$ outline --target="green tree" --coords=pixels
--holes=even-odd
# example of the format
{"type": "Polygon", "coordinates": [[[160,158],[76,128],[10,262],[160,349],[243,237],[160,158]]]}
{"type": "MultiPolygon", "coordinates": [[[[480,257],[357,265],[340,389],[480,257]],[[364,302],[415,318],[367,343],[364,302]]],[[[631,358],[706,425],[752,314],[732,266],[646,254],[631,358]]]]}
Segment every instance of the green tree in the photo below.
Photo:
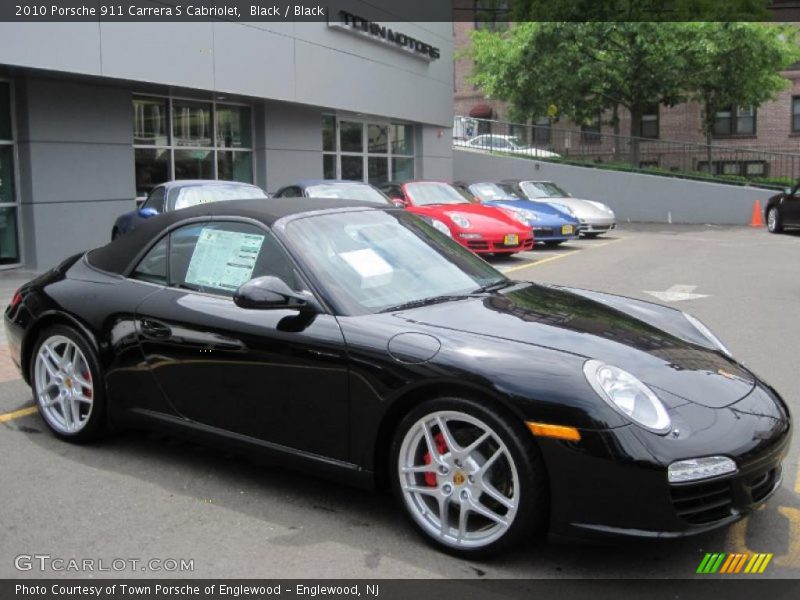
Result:
{"type": "Polygon", "coordinates": [[[678,22],[693,21],[761,21],[769,18],[769,10],[772,0],[555,0],[514,0],[511,4],[511,20],[522,22],[531,20],[546,21],[674,21],[678,22]]]}
{"type": "Polygon", "coordinates": [[[616,122],[619,107],[625,107],[631,114],[631,162],[638,165],[641,116],[653,105],[671,106],[684,100],[686,67],[684,60],[688,38],[683,32],[686,24],[667,22],[523,22],[503,33],[474,31],[471,56],[474,66],[471,80],[491,96],[510,102],[516,115],[530,118],[547,114],[547,107],[555,105],[560,113],[584,124],[610,109],[616,122]]]}
{"type": "Polygon", "coordinates": [[[717,112],[730,106],[734,119],[737,106],[756,106],[775,98],[776,94],[787,87],[788,82],[780,72],[800,59],[797,30],[794,26],[743,22],[735,23],[686,23],[687,47],[687,84],[690,98],[702,106],[702,130],[706,138],[708,171],[712,173],[712,140],[717,112]]]}

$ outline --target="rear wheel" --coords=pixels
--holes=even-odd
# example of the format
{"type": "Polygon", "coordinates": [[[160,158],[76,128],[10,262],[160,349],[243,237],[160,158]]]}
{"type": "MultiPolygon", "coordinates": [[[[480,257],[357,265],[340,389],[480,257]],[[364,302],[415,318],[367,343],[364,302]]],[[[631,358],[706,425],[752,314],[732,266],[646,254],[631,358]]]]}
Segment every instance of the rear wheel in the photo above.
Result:
{"type": "Polygon", "coordinates": [[[778,208],[773,206],[768,210],[767,217],[767,226],[768,230],[772,233],[780,233],[783,229],[778,208]]]}
{"type": "Polygon", "coordinates": [[[479,557],[505,550],[544,527],[547,511],[547,487],[543,462],[536,447],[527,431],[491,410],[482,403],[460,398],[442,398],[427,402],[413,410],[399,425],[392,446],[392,478],[394,491],[410,518],[427,539],[448,552],[465,557],[479,557]]]}
{"type": "Polygon", "coordinates": [[[97,359],[91,347],[77,331],[68,326],[58,325],[44,331],[39,338],[34,349],[31,378],[35,401],[45,422],[55,435],[68,441],[79,442],[89,441],[99,436],[104,430],[105,399],[100,371],[97,359]]]}

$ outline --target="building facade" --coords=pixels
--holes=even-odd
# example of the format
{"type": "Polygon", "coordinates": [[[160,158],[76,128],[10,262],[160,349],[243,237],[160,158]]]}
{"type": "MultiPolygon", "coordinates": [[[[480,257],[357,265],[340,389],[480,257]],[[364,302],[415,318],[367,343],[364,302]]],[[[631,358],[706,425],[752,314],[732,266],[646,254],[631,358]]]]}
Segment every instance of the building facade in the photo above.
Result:
{"type": "Polygon", "coordinates": [[[217,178],[253,182],[270,192],[299,179],[334,177],[380,182],[393,178],[450,178],[452,174],[452,23],[388,23],[438,52],[438,58],[413,52],[325,22],[288,23],[189,22],[185,23],[0,23],[0,268],[18,266],[42,270],[71,254],[107,242],[116,216],[135,208],[134,198],[143,197],[156,184],[170,179],[217,178]]]}

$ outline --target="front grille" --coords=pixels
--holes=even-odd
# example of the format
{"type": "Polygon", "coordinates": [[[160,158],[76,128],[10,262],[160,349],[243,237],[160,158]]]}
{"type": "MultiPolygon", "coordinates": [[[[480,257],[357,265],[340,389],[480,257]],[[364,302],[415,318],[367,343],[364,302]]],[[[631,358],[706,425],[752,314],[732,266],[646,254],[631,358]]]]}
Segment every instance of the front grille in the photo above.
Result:
{"type": "Polygon", "coordinates": [[[551,228],[534,228],[533,230],[535,235],[537,238],[548,237],[552,237],[554,234],[554,230],[551,228]]]}
{"type": "Polygon", "coordinates": [[[750,480],[749,484],[751,497],[754,502],[758,502],[767,497],[774,488],[779,475],[779,468],[775,468],[750,480]]]}
{"type": "Polygon", "coordinates": [[[489,250],[489,245],[487,241],[482,241],[478,240],[474,241],[471,240],[466,242],[469,249],[477,251],[484,250],[489,250]]]}
{"type": "Polygon", "coordinates": [[[723,481],[677,486],[672,486],[670,491],[674,508],[679,518],[691,524],[698,525],[706,524],[721,520],[731,515],[733,504],[733,497],[730,481],[723,481]]]}
{"type": "Polygon", "coordinates": [[[591,228],[595,231],[606,231],[610,229],[610,225],[596,225],[591,228]]]}

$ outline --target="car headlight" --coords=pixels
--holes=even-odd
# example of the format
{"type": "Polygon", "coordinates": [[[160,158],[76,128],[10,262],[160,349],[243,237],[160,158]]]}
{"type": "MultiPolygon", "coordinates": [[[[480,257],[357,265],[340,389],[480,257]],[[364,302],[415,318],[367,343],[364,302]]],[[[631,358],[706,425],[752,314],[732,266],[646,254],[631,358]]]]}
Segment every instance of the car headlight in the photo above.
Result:
{"type": "Polygon", "coordinates": [[[452,233],[445,223],[435,218],[431,218],[430,224],[436,229],[449,237],[452,237],[452,233]]]}
{"type": "Polygon", "coordinates": [[[531,211],[524,209],[513,208],[503,206],[501,210],[523,225],[529,226],[531,222],[539,221],[538,215],[531,211]]]}
{"type": "Polygon", "coordinates": [[[614,213],[612,209],[608,206],[600,202],[587,200],[590,204],[614,217],[614,213]]]}
{"type": "Polygon", "coordinates": [[[631,374],[619,368],[609,365],[597,360],[588,360],[584,365],[583,371],[588,382],[597,393],[613,408],[630,420],[644,428],[656,433],[663,434],[669,431],[671,427],[671,420],[664,406],[653,391],[631,374]]]}
{"type": "Polygon", "coordinates": [[[551,203],[551,205],[557,209],[567,213],[569,215],[574,218],[577,218],[575,212],[568,206],[563,204],[555,203],[551,203]]]}
{"type": "Polygon", "coordinates": [[[703,323],[700,320],[688,313],[682,312],[683,315],[692,326],[716,348],[729,357],[732,357],[732,354],[719,338],[703,323]]]}
{"type": "Polygon", "coordinates": [[[467,217],[459,213],[452,212],[448,212],[447,215],[455,224],[462,228],[466,229],[471,227],[471,223],[467,217]]]}

